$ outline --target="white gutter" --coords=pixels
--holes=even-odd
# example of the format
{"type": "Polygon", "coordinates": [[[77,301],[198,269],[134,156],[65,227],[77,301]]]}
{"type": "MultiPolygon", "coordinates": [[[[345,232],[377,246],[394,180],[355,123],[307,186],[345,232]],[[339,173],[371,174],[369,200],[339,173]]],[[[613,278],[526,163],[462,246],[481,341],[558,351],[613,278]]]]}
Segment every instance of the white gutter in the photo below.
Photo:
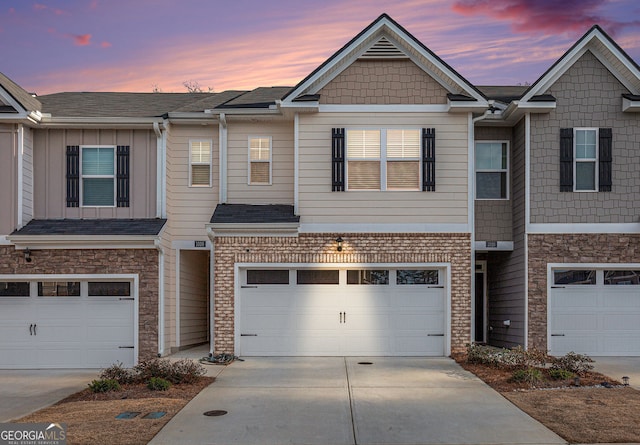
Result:
{"type": "Polygon", "coordinates": [[[528,301],[529,290],[528,283],[528,262],[529,258],[528,247],[528,235],[530,228],[530,161],[531,139],[531,118],[530,113],[526,113],[525,116],[525,222],[524,245],[524,287],[525,291],[524,306],[524,348],[528,350],[528,336],[529,328],[528,324],[529,320],[528,311],[529,306],[528,301]]]}
{"type": "Polygon", "coordinates": [[[219,203],[226,203],[227,199],[227,122],[225,113],[220,113],[219,116],[219,203]]]}
{"type": "Polygon", "coordinates": [[[164,354],[165,343],[164,338],[165,326],[164,307],[165,303],[164,280],[164,259],[165,253],[160,240],[156,240],[154,244],[159,253],[159,258],[158,295],[158,356],[162,357],[164,354]]]}
{"type": "Polygon", "coordinates": [[[17,228],[19,229],[23,227],[24,185],[24,128],[22,124],[18,124],[17,135],[17,168],[18,172],[17,179],[17,228]]]}
{"type": "Polygon", "coordinates": [[[155,122],[153,124],[153,128],[156,135],[156,149],[157,153],[156,168],[156,218],[162,217],[162,204],[163,200],[162,187],[162,178],[164,177],[163,162],[163,135],[159,123],[155,122]]]}

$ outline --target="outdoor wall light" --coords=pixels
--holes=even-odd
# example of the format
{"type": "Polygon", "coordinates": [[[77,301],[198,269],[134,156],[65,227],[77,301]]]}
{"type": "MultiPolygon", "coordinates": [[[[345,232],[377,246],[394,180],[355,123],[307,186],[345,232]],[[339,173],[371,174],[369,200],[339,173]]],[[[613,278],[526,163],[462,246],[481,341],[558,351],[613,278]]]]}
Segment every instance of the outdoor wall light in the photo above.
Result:
{"type": "Polygon", "coordinates": [[[24,258],[27,263],[30,263],[32,260],[31,256],[31,252],[29,248],[26,248],[24,251],[24,258]]]}
{"type": "Polygon", "coordinates": [[[340,236],[335,240],[337,244],[337,250],[338,252],[342,252],[343,248],[343,240],[340,236]]]}
{"type": "Polygon", "coordinates": [[[629,382],[630,378],[627,376],[623,376],[622,378],[624,386],[629,386],[629,382]]]}

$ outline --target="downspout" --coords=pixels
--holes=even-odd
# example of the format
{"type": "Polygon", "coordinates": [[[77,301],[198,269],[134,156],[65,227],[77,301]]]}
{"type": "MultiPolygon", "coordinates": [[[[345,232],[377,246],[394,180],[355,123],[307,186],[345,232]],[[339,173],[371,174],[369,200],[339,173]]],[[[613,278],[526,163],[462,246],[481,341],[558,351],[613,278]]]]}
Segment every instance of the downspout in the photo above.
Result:
{"type": "Polygon", "coordinates": [[[211,242],[210,255],[210,269],[209,273],[210,281],[210,305],[209,309],[210,323],[210,348],[209,353],[213,356],[215,353],[214,349],[215,343],[215,274],[215,243],[214,245],[215,235],[211,227],[207,227],[207,234],[211,242]]]}
{"type": "Polygon", "coordinates": [[[530,228],[530,223],[531,219],[530,214],[530,162],[531,140],[531,116],[528,111],[525,115],[525,222],[524,245],[524,288],[525,292],[524,305],[524,349],[528,350],[529,340],[528,342],[529,328],[529,306],[528,301],[529,293],[528,278],[529,277],[528,270],[529,256],[528,245],[528,235],[530,228]]]}
{"type": "Polygon", "coordinates": [[[24,128],[22,124],[18,124],[17,135],[17,187],[17,228],[19,229],[23,227],[24,199],[24,128]]]}
{"type": "Polygon", "coordinates": [[[163,189],[162,185],[164,175],[163,162],[163,134],[158,122],[153,122],[153,129],[156,135],[157,166],[156,179],[156,218],[162,218],[163,189]]]}
{"type": "Polygon", "coordinates": [[[219,189],[219,202],[223,204],[227,202],[227,122],[225,113],[220,113],[219,116],[219,189]]]}
{"type": "Polygon", "coordinates": [[[470,341],[472,344],[475,336],[475,316],[477,309],[475,303],[475,296],[476,288],[475,281],[476,260],[475,237],[475,127],[476,123],[481,121],[493,114],[491,107],[480,116],[473,118],[471,113],[469,113],[469,120],[470,124],[469,135],[469,178],[470,178],[468,191],[470,198],[469,203],[471,238],[471,308],[472,306],[470,341]]]}
{"type": "Polygon", "coordinates": [[[158,303],[158,357],[162,357],[164,355],[165,343],[165,324],[164,309],[165,303],[164,280],[164,259],[165,255],[164,248],[162,247],[160,239],[155,239],[154,244],[159,253],[159,257],[158,290],[159,294],[158,303]]]}

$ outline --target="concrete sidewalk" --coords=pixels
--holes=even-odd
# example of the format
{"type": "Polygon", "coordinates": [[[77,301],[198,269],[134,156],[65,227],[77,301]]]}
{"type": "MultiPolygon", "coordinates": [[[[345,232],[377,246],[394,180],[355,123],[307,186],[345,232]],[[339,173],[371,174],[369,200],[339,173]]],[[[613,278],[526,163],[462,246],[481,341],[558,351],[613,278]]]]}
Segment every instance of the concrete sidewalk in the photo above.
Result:
{"type": "Polygon", "coordinates": [[[460,368],[453,360],[444,358],[312,358],[249,358],[243,362],[236,362],[224,369],[213,384],[198,395],[160,431],[150,444],[342,444],[561,444],[565,441],[525,414],[474,376],[460,368]],[[203,412],[223,409],[229,413],[219,417],[206,417],[203,412]],[[367,361],[374,364],[358,364],[367,361]]]}
{"type": "Polygon", "coordinates": [[[591,357],[595,361],[594,366],[594,370],[617,380],[622,383],[622,377],[625,376],[629,377],[630,386],[640,390],[640,357],[591,357]]]}

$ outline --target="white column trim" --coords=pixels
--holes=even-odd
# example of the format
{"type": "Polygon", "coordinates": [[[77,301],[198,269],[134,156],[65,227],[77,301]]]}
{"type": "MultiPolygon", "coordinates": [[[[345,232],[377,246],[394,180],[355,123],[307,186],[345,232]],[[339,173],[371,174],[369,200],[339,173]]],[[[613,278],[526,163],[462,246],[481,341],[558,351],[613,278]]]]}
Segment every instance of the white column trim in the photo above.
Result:
{"type": "Polygon", "coordinates": [[[528,235],[530,228],[530,172],[531,132],[531,126],[530,113],[526,113],[525,116],[525,222],[524,245],[524,281],[525,279],[524,287],[525,291],[524,306],[524,348],[528,350],[529,315],[528,314],[529,293],[528,282],[528,264],[529,260],[528,243],[528,235]]]}
{"type": "Polygon", "coordinates": [[[219,118],[219,203],[226,203],[227,199],[227,141],[227,122],[225,113],[220,113],[219,118]]]}
{"type": "Polygon", "coordinates": [[[24,128],[22,124],[18,124],[17,131],[17,197],[17,227],[18,229],[22,228],[23,224],[24,200],[24,128]]]}
{"type": "Polygon", "coordinates": [[[299,113],[296,112],[294,116],[294,215],[298,215],[299,205],[299,113]]]}

